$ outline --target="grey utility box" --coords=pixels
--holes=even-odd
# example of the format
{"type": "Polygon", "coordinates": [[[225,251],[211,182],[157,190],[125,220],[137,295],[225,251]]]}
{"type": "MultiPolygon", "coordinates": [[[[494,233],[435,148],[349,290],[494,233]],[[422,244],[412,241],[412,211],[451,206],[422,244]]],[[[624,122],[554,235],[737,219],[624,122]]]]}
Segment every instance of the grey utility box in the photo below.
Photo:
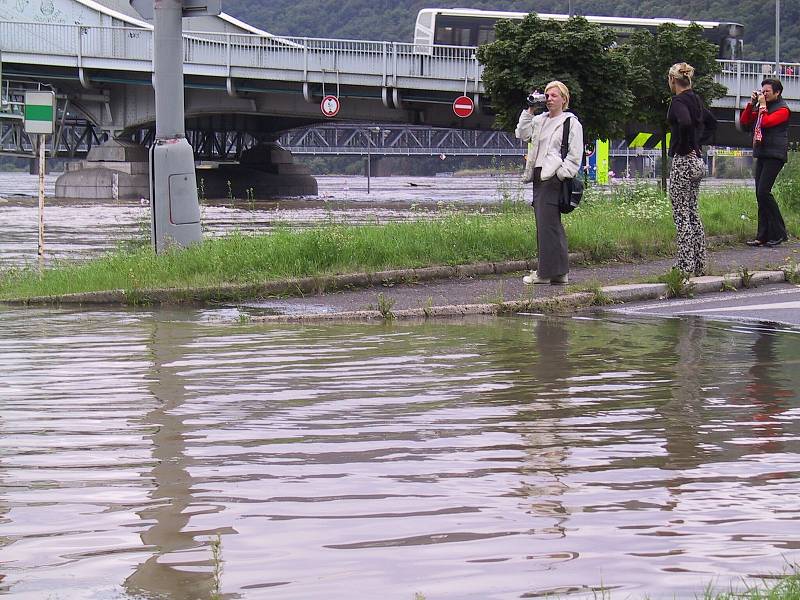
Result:
{"type": "Polygon", "coordinates": [[[184,137],[166,140],[157,140],[150,149],[150,192],[152,216],[152,238],[155,252],[159,253],[171,246],[185,247],[201,241],[202,237],[193,152],[191,145],[184,137]]]}

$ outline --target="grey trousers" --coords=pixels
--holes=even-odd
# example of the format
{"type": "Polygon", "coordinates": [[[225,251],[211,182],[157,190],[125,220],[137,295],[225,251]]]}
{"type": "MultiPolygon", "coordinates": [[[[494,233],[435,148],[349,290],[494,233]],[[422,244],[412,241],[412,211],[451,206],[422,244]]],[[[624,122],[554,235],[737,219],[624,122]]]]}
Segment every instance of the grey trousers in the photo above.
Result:
{"type": "Polygon", "coordinates": [[[556,176],[544,181],[540,180],[540,169],[536,169],[534,176],[533,189],[533,202],[536,221],[536,229],[538,253],[537,277],[550,278],[567,274],[569,270],[567,240],[561,220],[561,214],[558,207],[561,182],[556,176]]]}

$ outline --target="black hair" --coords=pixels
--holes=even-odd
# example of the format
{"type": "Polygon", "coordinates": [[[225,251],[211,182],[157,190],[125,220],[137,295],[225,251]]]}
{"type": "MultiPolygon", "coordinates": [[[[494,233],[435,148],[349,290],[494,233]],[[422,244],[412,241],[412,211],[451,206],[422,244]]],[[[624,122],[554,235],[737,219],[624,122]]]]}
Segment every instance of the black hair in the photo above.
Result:
{"type": "Polygon", "coordinates": [[[782,94],[783,90],[783,86],[779,80],[774,78],[765,78],[760,85],[763,86],[766,84],[770,85],[776,94],[782,94]]]}

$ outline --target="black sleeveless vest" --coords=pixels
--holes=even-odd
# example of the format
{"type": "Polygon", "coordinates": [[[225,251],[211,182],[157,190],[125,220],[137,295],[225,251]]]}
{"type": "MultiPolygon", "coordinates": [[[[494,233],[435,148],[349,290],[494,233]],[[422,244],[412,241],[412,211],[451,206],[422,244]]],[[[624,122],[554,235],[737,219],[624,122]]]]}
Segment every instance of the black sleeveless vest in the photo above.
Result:
{"type": "MultiPolygon", "coordinates": [[[[786,162],[788,158],[788,135],[789,123],[788,121],[774,127],[766,128],[762,128],[762,142],[759,144],[754,144],[753,156],[757,158],[775,158],[786,162]]],[[[771,114],[781,108],[788,108],[787,104],[782,97],[773,102],[767,104],[767,114],[771,114]]]]}

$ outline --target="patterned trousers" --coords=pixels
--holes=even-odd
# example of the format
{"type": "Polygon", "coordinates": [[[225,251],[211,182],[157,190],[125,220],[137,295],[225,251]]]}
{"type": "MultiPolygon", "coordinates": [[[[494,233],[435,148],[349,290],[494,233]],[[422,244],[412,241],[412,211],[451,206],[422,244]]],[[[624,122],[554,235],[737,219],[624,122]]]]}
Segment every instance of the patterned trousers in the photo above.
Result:
{"type": "Polygon", "coordinates": [[[706,171],[705,163],[695,154],[677,155],[673,157],[670,172],[669,195],[672,206],[674,220],[676,227],[677,256],[675,266],[686,274],[695,276],[704,274],[706,267],[706,252],[705,231],[699,216],[698,201],[700,182],[706,171]]]}

